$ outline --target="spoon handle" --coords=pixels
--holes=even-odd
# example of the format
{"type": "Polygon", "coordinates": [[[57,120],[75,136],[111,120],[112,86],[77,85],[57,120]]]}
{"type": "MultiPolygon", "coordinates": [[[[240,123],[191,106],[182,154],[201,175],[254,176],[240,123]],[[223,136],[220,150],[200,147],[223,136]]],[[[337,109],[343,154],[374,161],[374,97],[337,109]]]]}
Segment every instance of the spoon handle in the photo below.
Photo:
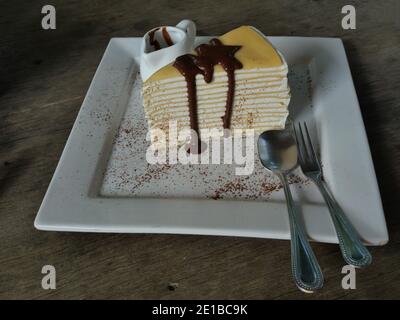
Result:
{"type": "Polygon", "coordinates": [[[371,255],[367,248],[363,244],[354,228],[346,216],[343,211],[329,191],[325,183],[319,178],[314,178],[313,181],[315,182],[324,198],[330,211],[332,220],[338,237],[340,249],[341,249],[344,260],[350,265],[361,268],[367,266],[371,263],[372,259],[371,255]]]}
{"type": "Polygon", "coordinates": [[[309,243],[301,220],[298,212],[295,206],[286,176],[283,174],[278,174],[283,186],[286,198],[290,223],[291,239],[291,251],[292,271],[295,282],[299,289],[305,292],[312,292],[323,287],[323,277],[321,269],[309,243]]]}

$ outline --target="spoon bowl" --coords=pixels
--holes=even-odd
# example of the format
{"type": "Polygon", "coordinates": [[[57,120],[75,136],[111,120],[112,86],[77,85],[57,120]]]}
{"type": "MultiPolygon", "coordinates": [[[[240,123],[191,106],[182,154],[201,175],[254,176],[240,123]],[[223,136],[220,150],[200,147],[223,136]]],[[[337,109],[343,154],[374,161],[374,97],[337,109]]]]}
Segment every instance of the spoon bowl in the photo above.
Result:
{"type": "Polygon", "coordinates": [[[272,171],[288,173],[294,169],[297,165],[297,159],[298,159],[296,143],[292,135],[287,130],[281,131],[274,130],[272,131],[266,131],[261,134],[258,140],[258,146],[259,156],[263,166],[272,171]]]}

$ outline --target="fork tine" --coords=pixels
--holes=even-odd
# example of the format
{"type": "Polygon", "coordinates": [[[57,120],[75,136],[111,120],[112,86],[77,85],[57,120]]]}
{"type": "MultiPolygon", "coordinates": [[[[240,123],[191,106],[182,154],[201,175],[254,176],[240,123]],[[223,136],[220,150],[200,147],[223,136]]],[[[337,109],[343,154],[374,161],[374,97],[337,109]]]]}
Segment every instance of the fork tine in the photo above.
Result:
{"type": "Polygon", "coordinates": [[[318,166],[321,169],[319,158],[318,158],[313,145],[309,132],[306,122],[304,122],[304,125],[308,142],[309,149],[311,150],[311,157],[314,159],[312,159],[318,166]]]}
{"type": "Polygon", "coordinates": [[[308,151],[303,132],[301,125],[301,123],[298,123],[300,139],[301,140],[302,148],[301,148],[303,152],[303,163],[306,164],[309,160],[309,156],[308,151]]]}
{"type": "Polygon", "coordinates": [[[295,125],[296,124],[292,123],[292,129],[294,133],[294,137],[296,142],[298,153],[299,159],[300,157],[300,163],[301,161],[301,150],[298,139],[295,125]]]}
{"type": "Polygon", "coordinates": [[[293,122],[293,129],[297,146],[299,159],[300,161],[300,165],[303,165],[305,161],[305,159],[303,153],[303,147],[300,142],[300,139],[299,139],[297,130],[295,125],[293,122]]]}

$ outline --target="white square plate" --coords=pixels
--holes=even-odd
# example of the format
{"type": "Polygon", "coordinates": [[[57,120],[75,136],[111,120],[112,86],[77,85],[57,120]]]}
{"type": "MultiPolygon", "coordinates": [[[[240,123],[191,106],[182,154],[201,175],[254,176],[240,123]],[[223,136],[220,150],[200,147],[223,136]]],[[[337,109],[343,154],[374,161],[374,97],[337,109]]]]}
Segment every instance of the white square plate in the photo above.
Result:
{"type": "MultiPolygon", "coordinates": [[[[140,38],[113,38],[110,42],[91,84],[35,221],[35,228],[42,230],[96,232],[203,234],[289,239],[289,225],[283,193],[276,180],[256,162],[255,172],[247,178],[235,176],[232,172],[232,166],[204,165],[195,166],[151,167],[145,161],[144,153],[147,145],[145,138],[146,127],[140,96],[141,81],[138,72],[140,38]]],[[[384,245],[389,239],[373,165],[358,102],[343,45],[341,39],[289,37],[269,37],[269,39],[284,55],[291,71],[289,78],[293,94],[290,109],[291,116],[296,119],[305,119],[311,123],[313,136],[318,141],[326,179],[332,191],[364,241],[371,245],[384,245]]],[[[298,169],[293,179],[292,189],[295,197],[301,207],[309,237],[316,241],[338,243],[325,205],[314,185],[306,180],[298,169]]],[[[197,42],[204,42],[210,38],[199,37],[197,42]]]]}

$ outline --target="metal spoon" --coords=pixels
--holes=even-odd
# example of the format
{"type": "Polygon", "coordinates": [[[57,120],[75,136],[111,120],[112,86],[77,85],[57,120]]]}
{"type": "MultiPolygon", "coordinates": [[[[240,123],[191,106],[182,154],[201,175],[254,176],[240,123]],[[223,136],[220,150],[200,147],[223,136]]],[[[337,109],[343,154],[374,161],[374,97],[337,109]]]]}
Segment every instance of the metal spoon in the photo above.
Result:
{"type": "Polygon", "coordinates": [[[291,133],[286,129],[281,131],[267,131],[261,134],[258,140],[258,148],[260,160],[264,167],[270,170],[279,177],[283,186],[286,198],[290,223],[291,241],[291,251],[292,271],[295,282],[299,289],[305,292],[312,292],[323,287],[323,276],[319,265],[309,243],[299,214],[294,204],[287,179],[287,174],[297,166],[297,148],[296,143],[291,133]]]}

